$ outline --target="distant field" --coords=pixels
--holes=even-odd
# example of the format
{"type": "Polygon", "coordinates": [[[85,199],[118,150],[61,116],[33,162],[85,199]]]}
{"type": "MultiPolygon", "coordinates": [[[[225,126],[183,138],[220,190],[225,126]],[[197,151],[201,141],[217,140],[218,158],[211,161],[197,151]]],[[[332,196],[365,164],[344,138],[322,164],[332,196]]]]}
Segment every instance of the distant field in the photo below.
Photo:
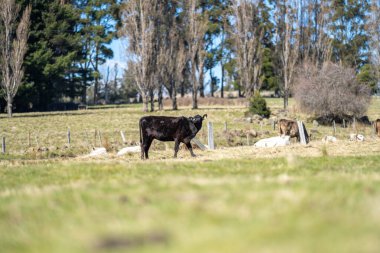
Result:
{"type": "MultiPolygon", "coordinates": [[[[9,119],[2,115],[0,119],[0,137],[6,137],[7,149],[9,158],[26,158],[30,159],[40,158],[71,157],[87,153],[95,146],[106,146],[110,152],[114,153],[125,145],[133,145],[139,142],[138,119],[144,115],[193,116],[197,114],[208,114],[208,120],[214,123],[216,146],[221,147],[230,147],[252,144],[259,139],[278,135],[278,129],[273,130],[270,121],[249,123],[244,115],[246,108],[241,106],[202,106],[197,110],[191,110],[188,106],[177,111],[166,110],[152,113],[143,113],[140,105],[124,105],[118,108],[95,109],[83,111],[77,111],[42,113],[35,113],[15,114],[15,118],[9,119]],[[128,142],[127,144],[122,143],[120,131],[124,131],[128,142]],[[257,137],[250,136],[247,141],[246,133],[253,131],[258,133],[257,137]],[[71,140],[71,146],[67,146],[67,134],[70,128],[71,140]],[[228,134],[224,133],[225,121],[227,124],[228,134]],[[95,131],[100,131],[101,138],[95,136],[95,131]]],[[[287,117],[301,119],[305,121],[309,131],[313,128],[311,120],[297,110],[293,100],[290,100],[290,109],[287,117]]],[[[266,99],[275,117],[281,118],[282,99],[266,99]]],[[[326,135],[333,135],[332,127],[318,127],[312,134],[313,140],[319,140],[326,135]]],[[[371,120],[380,117],[380,99],[374,98],[368,113],[371,120]]],[[[354,132],[352,128],[344,129],[338,126],[336,136],[340,139],[346,139],[350,132],[354,132]]],[[[368,137],[374,135],[371,127],[358,126],[357,131],[368,137]]],[[[158,142],[154,142],[152,150],[164,150],[170,147],[158,142]]],[[[206,143],[206,121],[204,127],[197,136],[206,143]]]]}

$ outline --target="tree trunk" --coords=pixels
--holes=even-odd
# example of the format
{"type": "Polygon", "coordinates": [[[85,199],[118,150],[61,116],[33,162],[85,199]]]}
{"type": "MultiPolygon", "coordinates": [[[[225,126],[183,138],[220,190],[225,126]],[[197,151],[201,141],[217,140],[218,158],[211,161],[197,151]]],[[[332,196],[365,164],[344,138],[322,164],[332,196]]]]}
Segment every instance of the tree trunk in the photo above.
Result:
{"type": "Polygon", "coordinates": [[[214,84],[212,72],[212,69],[210,69],[210,89],[211,97],[214,97],[214,84]]]}
{"type": "Polygon", "coordinates": [[[284,109],[287,109],[288,108],[288,104],[289,92],[287,88],[284,90],[284,109]]]}
{"type": "Polygon", "coordinates": [[[81,100],[83,104],[87,104],[87,77],[85,72],[83,75],[83,81],[82,86],[83,84],[82,89],[81,100]]]}
{"type": "Polygon", "coordinates": [[[163,95],[162,88],[163,90],[162,84],[160,87],[159,85],[158,96],[158,106],[160,111],[163,110],[163,95]]]}
{"type": "Polygon", "coordinates": [[[181,97],[183,98],[185,95],[185,83],[183,80],[181,83],[181,97]]]}
{"type": "Polygon", "coordinates": [[[150,112],[154,112],[154,90],[152,89],[151,88],[149,92],[150,100],[150,112]]]}
{"type": "Polygon", "coordinates": [[[199,70],[199,87],[200,97],[205,97],[204,92],[204,75],[203,66],[202,69],[199,70]]]}
{"type": "Polygon", "coordinates": [[[177,110],[178,109],[177,102],[177,91],[175,85],[175,81],[173,80],[170,81],[170,85],[172,104],[172,108],[173,110],[177,110]]]}
{"type": "Polygon", "coordinates": [[[109,82],[105,83],[105,104],[109,104],[109,92],[108,83],[109,82]]]}
{"type": "Polygon", "coordinates": [[[288,99],[289,95],[288,82],[288,77],[286,72],[285,71],[284,80],[284,109],[287,109],[288,107],[288,99]]]}
{"type": "Polygon", "coordinates": [[[143,110],[144,112],[148,112],[149,99],[149,95],[147,91],[144,91],[142,95],[141,93],[141,96],[143,104],[143,110]]]}
{"type": "Polygon", "coordinates": [[[221,98],[224,98],[224,66],[222,61],[221,74],[221,98]]]}
{"type": "Polygon", "coordinates": [[[175,88],[173,89],[172,98],[172,109],[174,110],[178,110],[177,99],[177,92],[175,88]]]}
{"type": "Polygon", "coordinates": [[[7,113],[9,118],[13,117],[12,116],[12,109],[13,99],[8,93],[7,100],[7,113]]]}
{"type": "Polygon", "coordinates": [[[194,90],[193,88],[192,95],[192,109],[198,109],[197,96],[197,90],[194,90]]]}

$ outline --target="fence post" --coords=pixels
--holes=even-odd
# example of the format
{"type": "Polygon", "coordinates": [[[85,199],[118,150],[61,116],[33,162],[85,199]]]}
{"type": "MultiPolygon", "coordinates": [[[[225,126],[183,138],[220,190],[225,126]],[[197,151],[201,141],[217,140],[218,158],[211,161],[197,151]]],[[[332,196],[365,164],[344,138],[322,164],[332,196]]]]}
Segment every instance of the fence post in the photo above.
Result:
{"type": "Polygon", "coordinates": [[[336,127],[335,120],[333,120],[333,136],[337,135],[336,134],[336,127]]]}
{"type": "Polygon", "coordinates": [[[346,123],[344,118],[343,121],[343,128],[346,128],[346,123]]]}
{"type": "Polygon", "coordinates": [[[5,137],[2,137],[2,154],[5,154],[6,152],[6,148],[5,137]]]}
{"type": "Polygon", "coordinates": [[[31,145],[31,141],[30,138],[31,134],[29,129],[28,134],[28,147],[32,146],[31,145]]]}
{"type": "Polygon", "coordinates": [[[227,129],[227,121],[225,121],[224,126],[224,130],[226,133],[227,129]]]}
{"type": "Polygon", "coordinates": [[[208,146],[210,150],[214,150],[215,149],[214,142],[213,130],[213,126],[212,122],[208,122],[208,146]]]}
{"type": "Polygon", "coordinates": [[[120,133],[122,138],[123,144],[127,143],[126,142],[126,139],[123,131],[121,129],[120,133]]]}
{"type": "Polygon", "coordinates": [[[70,128],[68,128],[67,135],[67,139],[69,147],[71,143],[71,137],[70,128]]]}
{"type": "Polygon", "coordinates": [[[100,148],[101,147],[103,146],[101,134],[100,130],[98,130],[98,136],[100,144],[100,148]]]}
{"type": "Polygon", "coordinates": [[[306,141],[305,134],[304,130],[303,123],[302,121],[297,121],[298,129],[299,129],[300,139],[301,144],[305,145],[307,144],[306,141]]]}

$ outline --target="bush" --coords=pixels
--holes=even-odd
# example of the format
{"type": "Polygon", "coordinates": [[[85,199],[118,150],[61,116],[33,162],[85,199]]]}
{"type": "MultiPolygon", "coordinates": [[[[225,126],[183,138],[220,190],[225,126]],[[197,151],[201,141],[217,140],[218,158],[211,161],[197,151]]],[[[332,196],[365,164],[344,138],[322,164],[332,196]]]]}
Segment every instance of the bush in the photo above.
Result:
{"type": "Polygon", "coordinates": [[[363,116],[366,112],[370,103],[370,95],[371,91],[369,86],[358,82],[354,70],[349,68],[330,63],[326,63],[321,69],[317,69],[313,64],[304,64],[298,71],[294,86],[292,91],[295,99],[300,106],[300,109],[304,112],[313,114],[318,117],[336,119],[340,119],[348,117],[354,117],[359,118],[363,116]]]}
{"type": "Polygon", "coordinates": [[[263,117],[267,118],[269,117],[271,113],[269,108],[267,107],[266,100],[262,97],[260,96],[259,92],[255,92],[254,96],[251,98],[249,106],[249,111],[250,113],[259,115],[263,117]]]}

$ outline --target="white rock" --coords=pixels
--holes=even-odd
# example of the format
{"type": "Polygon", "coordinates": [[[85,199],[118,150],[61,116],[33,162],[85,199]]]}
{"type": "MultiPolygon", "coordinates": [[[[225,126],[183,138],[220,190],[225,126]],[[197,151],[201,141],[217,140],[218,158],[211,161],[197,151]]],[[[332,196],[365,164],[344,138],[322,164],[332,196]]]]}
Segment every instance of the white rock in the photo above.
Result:
{"type": "Polygon", "coordinates": [[[364,141],[365,139],[365,137],[363,135],[359,134],[356,136],[358,142],[359,141],[364,141]]]}
{"type": "Polygon", "coordinates": [[[337,138],[333,136],[326,136],[322,138],[322,141],[326,143],[326,142],[330,142],[335,143],[337,140],[337,138]]]}
{"type": "Polygon", "coordinates": [[[107,154],[107,152],[105,148],[103,147],[99,148],[94,148],[90,153],[88,156],[90,157],[101,156],[107,154]]]}
{"type": "Polygon", "coordinates": [[[260,140],[253,145],[256,147],[274,147],[285,146],[290,145],[290,136],[279,136],[277,137],[273,137],[260,140]]]}
{"type": "Polygon", "coordinates": [[[365,137],[361,134],[355,134],[351,133],[349,136],[350,141],[359,141],[361,142],[365,140],[365,137]]]}
{"type": "Polygon", "coordinates": [[[121,149],[117,154],[117,156],[122,156],[128,153],[137,153],[141,152],[141,147],[139,146],[132,146],[130,147],[126,147],[121,149]]]}

